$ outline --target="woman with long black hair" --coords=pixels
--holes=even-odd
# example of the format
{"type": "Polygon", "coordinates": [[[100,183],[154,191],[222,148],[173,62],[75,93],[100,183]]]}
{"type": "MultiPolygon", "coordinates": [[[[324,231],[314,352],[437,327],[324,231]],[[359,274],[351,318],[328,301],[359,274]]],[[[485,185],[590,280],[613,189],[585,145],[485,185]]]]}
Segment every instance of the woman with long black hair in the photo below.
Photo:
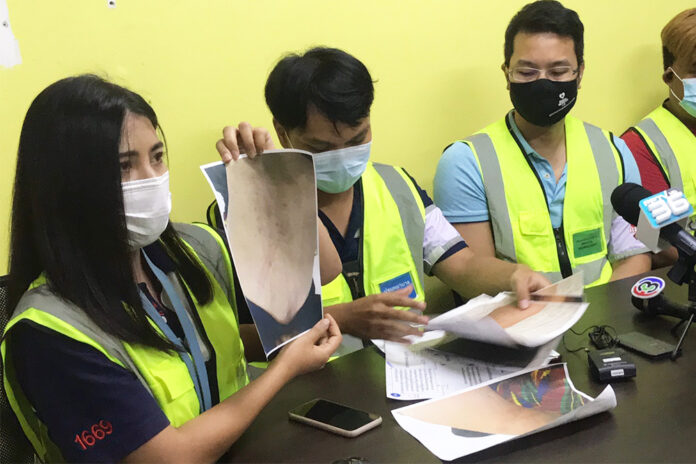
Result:
{"type": "Polygon", "coordinates": [[[259,345],[253,327],[241,327],[236,323],[231,261],[219,234],[205,226],[170,223],[171,203],[168,172],[157,118],[151,106],[138,94],[89,74],[60,80],[42,91],[29,107],[21,133],[13,199],[10,263],[9,306],[14,311],[3,338],[4,386],[23,429],[42,461],[83,461],[215,462],[236,440],[275,393],[294,376],[322,367],[342,339],[335,322],[328,316],[307,333],[285,347],[260,377],[249,384],[246,372],[244,343],[259,345]]]}

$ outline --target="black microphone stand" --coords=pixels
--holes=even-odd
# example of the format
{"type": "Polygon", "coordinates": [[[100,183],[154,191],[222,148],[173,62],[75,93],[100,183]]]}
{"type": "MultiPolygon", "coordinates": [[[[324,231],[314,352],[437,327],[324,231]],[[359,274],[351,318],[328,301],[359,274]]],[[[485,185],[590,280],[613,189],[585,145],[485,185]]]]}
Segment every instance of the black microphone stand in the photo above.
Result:
{"type": "Polygon", "coordinates": [[[688,298],[689,304],[686,306],[673,303],[664,298],[664,304],[667,308],[676,309],[678,313],[681,313],[681,321],[671,329],[674,334],[682,324],[686,323],[679,338],[679,340],[671,355],[671,359],[675,360],[680,354],[681,347],[688,331],[696,315],[696,272],[694,268],[696,263],[696,257],[688,255],[678,248],[678,260],[668,272],[668,277],[678,285],[682,285],[688,282],[688,298]]]}
{"type": "Polygon", "coordinates": [[[670,331],[675,335],[679,327],[685,324],[676,346],[671,355],[671,359],[674,360],[681,355],[681,348],[690,327],[696,316],[696,255],[679,250],[679,258],[667,274],[670,280],[679,285],[688,284],[688,297],[689,303],[686,305],[673,302],[667,299],[665,295],[661,292],[652,298],[644,299],[633,296],[632,301],[634,306],[648,315],[665,315],[677,318],[681,320],[670,331]]]}

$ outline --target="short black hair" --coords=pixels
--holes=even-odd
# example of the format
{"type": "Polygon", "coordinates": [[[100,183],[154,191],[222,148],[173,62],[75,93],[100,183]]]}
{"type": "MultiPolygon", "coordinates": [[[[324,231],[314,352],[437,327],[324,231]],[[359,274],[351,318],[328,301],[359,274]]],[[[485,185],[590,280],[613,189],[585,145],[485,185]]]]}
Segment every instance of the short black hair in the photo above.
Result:
{"type": "Polygon", "coordinates": [[[563,6],[560,2],[553,0],[538,0],[523,7],[511,20],[505,32],[505,39],[504,50],[505,66],[509,66],[511,57],[513,53],[514,39],[518,33],[553,33],[563,37],[569,37],[573,39],[575,52],[579,65],[583,64],[584,46],[584,27],[576,12],[563,6]]]}
{"type": "Polygon", "coordinates": [[[265,88],[265,96],[267,104],[275,120],[287,129],[304,128],[307,121],[307,109],[312,104],[333,123],[341,122],[353,126],[358,125],[361,119],[369,116],[374,96],[374,88],[371,76],[363,63],[351,55],[339,49],[323,47],[316,47],[308,50],[303,54],[291,54],[284,57],[279,61],[269,75],[265,88]]]}

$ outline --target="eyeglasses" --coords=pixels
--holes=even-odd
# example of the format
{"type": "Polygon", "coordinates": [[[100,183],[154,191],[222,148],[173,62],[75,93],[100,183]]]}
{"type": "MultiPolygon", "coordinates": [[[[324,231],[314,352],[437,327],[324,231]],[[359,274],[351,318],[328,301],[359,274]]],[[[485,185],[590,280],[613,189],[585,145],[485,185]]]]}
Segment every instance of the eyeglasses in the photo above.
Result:
{"type": "Polygon", "coordinates": [[[511,82],[522,83],[537,81],[543,74],[548,79],[554,81],[564,82],[573,80],[578,72],[579,68],[574,69],[570,66],[557,66],[544,70],[528,67],[516,67],[508,70],[508,75],[511,82]]]}

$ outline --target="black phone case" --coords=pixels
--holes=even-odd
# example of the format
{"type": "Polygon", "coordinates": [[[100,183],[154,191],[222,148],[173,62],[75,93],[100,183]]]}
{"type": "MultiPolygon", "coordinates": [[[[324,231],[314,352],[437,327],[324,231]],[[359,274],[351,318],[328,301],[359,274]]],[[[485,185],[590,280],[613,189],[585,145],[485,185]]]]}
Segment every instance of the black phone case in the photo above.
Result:
{"type": "Polygon", "coordinates": [[[650,336],[637,332],[631,332],[617,336],[618,344],[622,346],[654,358],[659,358],[667,356],[671,354],[675,347],[675,345],[671,344],[650,336]]]}

